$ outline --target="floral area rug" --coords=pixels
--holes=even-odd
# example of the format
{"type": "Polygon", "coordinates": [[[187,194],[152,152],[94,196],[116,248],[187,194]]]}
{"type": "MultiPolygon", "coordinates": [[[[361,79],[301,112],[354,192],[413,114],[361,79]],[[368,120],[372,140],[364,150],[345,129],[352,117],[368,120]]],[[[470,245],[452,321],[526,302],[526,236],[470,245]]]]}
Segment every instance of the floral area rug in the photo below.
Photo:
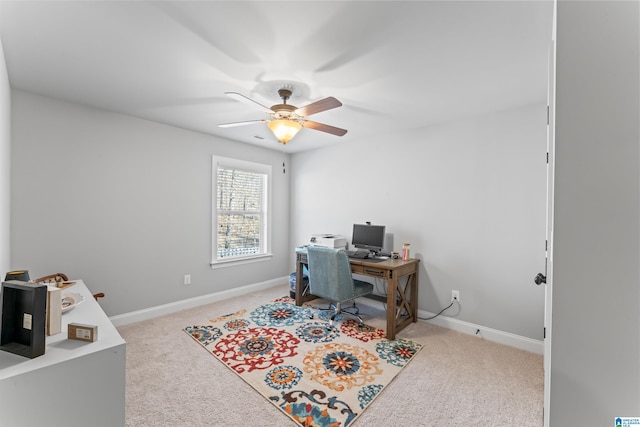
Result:
{"type": "Polygon", "coordinates": [[[306,306],[298,307],[291,298],[281,298],[252,309],[243,310],[214,319],[207,324],[186,327],[184,330],[209,352],[301,426],[349,426],[363,412],[421,348],[421,344],[402,339],[388,340],[383,330],[365,325],[360,329],[357,321],[348,319],[330,324],[320,312],[306,306]]]}

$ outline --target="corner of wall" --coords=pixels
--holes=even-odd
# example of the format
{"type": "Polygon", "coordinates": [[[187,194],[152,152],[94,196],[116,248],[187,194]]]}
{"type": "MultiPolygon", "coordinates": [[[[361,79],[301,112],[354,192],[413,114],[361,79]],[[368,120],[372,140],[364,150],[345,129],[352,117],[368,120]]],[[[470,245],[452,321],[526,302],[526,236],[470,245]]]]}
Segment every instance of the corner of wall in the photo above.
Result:
{"type": "Polygon", "coordinates": [[[11,116],[11,91],[8,77],[8,73],[1,38],[0,41],[0,199],[2,202],[2,207],[0,210],[0,273],[10,269],[10,213],[11,199],[10,195],[11,171],[11,152],[10,148],[11,144],[11,134],[10,130],[11,116]]]}

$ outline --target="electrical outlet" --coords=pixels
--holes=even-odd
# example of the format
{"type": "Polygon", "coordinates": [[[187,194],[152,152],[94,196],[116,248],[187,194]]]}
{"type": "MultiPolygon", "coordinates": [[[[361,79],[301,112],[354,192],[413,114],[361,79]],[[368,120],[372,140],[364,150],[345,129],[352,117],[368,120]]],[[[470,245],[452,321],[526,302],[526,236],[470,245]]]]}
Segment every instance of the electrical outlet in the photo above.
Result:
{"type": "Polygon", "coordinates": [[[187,274],[188,275],[184,275],[184,285],[190,285],[191,283],[191,275],[187,274]]]}
{"type": "Polygon", "coordinates": [[[452,290],[452,294],[451,301],[453,302],[454,300],[460,303],[460,294],[458,290],[452,290]]]}

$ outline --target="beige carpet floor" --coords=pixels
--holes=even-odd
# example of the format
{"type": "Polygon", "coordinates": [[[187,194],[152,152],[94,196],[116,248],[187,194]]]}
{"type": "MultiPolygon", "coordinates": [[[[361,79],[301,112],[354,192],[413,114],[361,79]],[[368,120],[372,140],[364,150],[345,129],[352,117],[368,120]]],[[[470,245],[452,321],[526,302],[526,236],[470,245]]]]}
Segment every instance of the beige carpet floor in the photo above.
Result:
{"type": "MultiPolygon", "coordinates": [[[[512,427],[541,426],[543,401],[543,360],[541,356],[436,326],[420,321],[405,328],[397,336],[424,344],[423,348],[409,364],[358,419],[352,426],[452,426],[512,427]]],[[[216,317],[288,294],[288,286],[282,286],[117,328],[127,343],[126,396],[126,426],[226,426],[292,426],[297,425],[183,332],[183,327],[199,324],[216,317]]],[[[383,311],[361,304],[361,312],[366,323],[383,328],[385,316],[383,311]]]]}

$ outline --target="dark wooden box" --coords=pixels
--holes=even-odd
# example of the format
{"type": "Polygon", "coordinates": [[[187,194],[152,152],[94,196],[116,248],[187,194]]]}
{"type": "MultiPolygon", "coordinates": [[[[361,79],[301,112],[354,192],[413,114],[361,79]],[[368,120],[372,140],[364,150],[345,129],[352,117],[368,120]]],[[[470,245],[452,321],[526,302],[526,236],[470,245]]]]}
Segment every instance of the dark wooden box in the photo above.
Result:
{"type": "Polygon", "coordinates": [[[1,311],[0,349],[9,352],[30,358],[35,358],[45,353],[45,339],[47,285],[32,283],[11,280],[3,282],[0,295],[2,300],[1,311]]]}

